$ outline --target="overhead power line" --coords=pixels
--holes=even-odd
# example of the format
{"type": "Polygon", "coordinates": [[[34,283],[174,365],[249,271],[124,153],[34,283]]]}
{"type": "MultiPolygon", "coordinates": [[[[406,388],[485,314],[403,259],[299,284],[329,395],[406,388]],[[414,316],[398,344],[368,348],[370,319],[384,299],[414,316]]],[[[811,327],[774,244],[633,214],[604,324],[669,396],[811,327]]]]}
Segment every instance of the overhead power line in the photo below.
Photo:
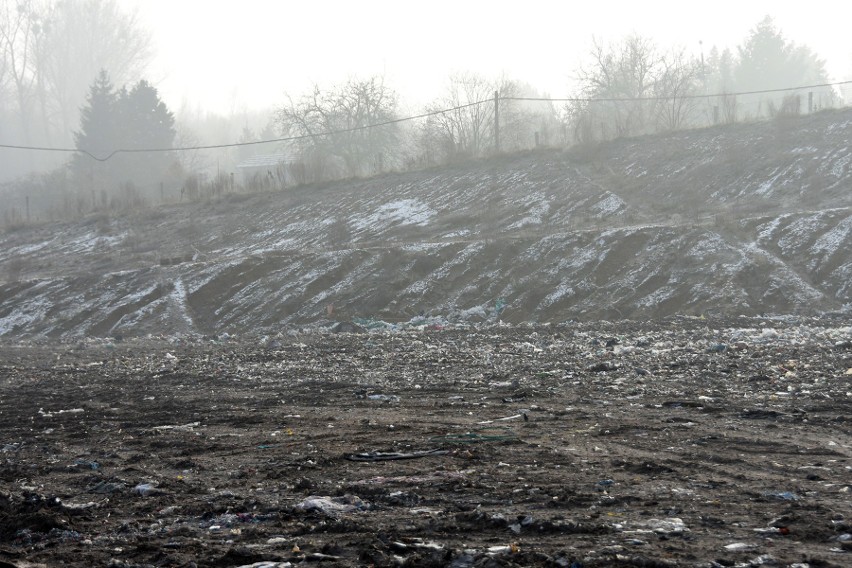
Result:
{"type": "Polygon", "coordinates": [[[116,155],[122,153],[143,153],[166,152],[218,149],[265,144],[285,142],[343,134],[370,129],[447,113],[482,104],[486,102],[493,102],[493,98],[469,103],[446,109],[432,111],[371,124],[343,129],[263,140],[221,144],[160,148],[142,148],[136,149],[130,148],[118,149],[103,157],[99,157],[84,149],[12,145],[0,144],[0,148],[6,148],[26,150],[61,152],[73,152],[85,154],[98,161],[104,162],[116,155]]]}
{"type": "MultiPolygon", "coordinates": [[[[127,148],[117,149],[105,156],[97,156],[84,149],[72,148],[0,144],[0,148],[36,151],[74,153],[84,154],[97,161],[104,162],[118,154],[127,153],[148,153],[190,151],[230,148],[275,143],[288,142],[350,133],[444,114],[483,104],[494,104],[495,98],[489,98],[445,109],[431,111],[371,124],[343,129],[254,141],[207,145],[186,146],[163,148],[127,148]]],[[[830,87],[852,84],[852,80],[792,87],[725,93],[683,95],[673,96],[629,97],[572,97],[562,98],[540,97],[498,97],[497,100],[512,101],[556,102],[628,102],[655,101],[677,99],[702,99],[787,92],[830,87]]]]}
{"type": "Polygon", "coordinates": [[[793,87],[724,93],[679,95],[639,97],[577,97],[561,98],[539,97],[501,97],[502,100],[552,102],[621,102],[654,101],[678,99],[700,99],[777,93],[829,87],[852,84],[852,80],[793,87]]]}

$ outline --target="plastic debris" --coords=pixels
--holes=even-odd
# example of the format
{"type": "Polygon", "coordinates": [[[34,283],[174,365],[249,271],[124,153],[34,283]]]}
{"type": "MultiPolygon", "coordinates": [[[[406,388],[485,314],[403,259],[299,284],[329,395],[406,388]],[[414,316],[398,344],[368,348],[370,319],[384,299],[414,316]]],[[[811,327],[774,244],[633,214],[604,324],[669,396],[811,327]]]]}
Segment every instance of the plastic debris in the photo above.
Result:
{"type": "Polygon", "coordinates": [[[104,480],[101,480],[87,490],[89,493],[102,494],[113,494],[124,490],[126,486],[124,483],[118,482],[112,482],[104,480]]]}
{"type": "Polygon", "coordinates": [[[473,432],[469,432],[432,437],[430,440],[438,443],[463,444],[473,444],[485,442],[499,442],[517,439],[517,434],[509,429],[505,428],[494,427],[489,429],[479,429],[473,432]]]}
{"type": "Polygon", "coordinates": [[[153,495],[159,492],[153,484],[149,483],[142,483],[137,485],[133,489],[133,493],[145,497],[153,495]]]}
{"type": "Polygon", "coordinates": [[[781,500],[790,501],[798,500],[799,496],[793,492],[787,491],[782,492],[770,492],[764,493],[765,496],[770,497],[781,500]]]}
{"type": "Polygon", "coordinates": [[[293,509],[297,511],[307,512],[312,511],[318,511],[330,516],[336,516],[347,513],[363,512],[370,508],[369,504],[356,496],[350,495],[346,495],[341,497],[315,496],[311,496],[295,505],[293,509]]]}
{"type": "Polygon", "coordinates": [[[522,419],[527,422],[529,419],[527,410],[523,410],[517,414],[509,416],[498,418],[491,420],[487,420],[476,423],[482,425],[491,424],[497,422],[502,422],[515,420],[522,419]]]}
{"type": "Polygon", "coordinates": [[[506,554],[515,554],[520,551],[520,547],[516,543],[512,543],[508,545],[502,545],[492,546],[487,548],[487,554],[492,556],[506,554]]]}
{"type": "Polygon", "coordinates": [[[351,461],[367,462],[384,461],[401,460],[421,458],[448,454],[448,450],[438,449],[425,450],[410,452],[369,452],[353,454],[347,454],[343,457],[351,461]]]}
{"type": "Polygon", "coordinates": [[[215,346],[207,339],[159,339],[155,350],[129,337],[112,351],[90,339],[58,349],[49,360],[35,354],[45,346],[3,347],[5,451],[0,452],[6,477],[0,501],[8,547],[32,546],[33,558],[52,563],[79,554],[124,568],[148,564],[155,550],[160,563],[233,566],[305,564],[397,566],[415,565],[654,566],[772,566],[771,553],[780,567],[803,561],[798,541],[806,543],[811,558],[837,562],[848,552],[852,530],[845,506],[852,489],[844,430],[850,387],[843,377],[850,351],[833,347],[852,333],[838,328],[777,324],[777,336],[765,335],[746,319],[725,323],[745,330],[732,342],[731,330],[703,321],[622,322],[435,331],[398,327],[361,336],[336,335],[327,330],[280,331],[275,351],[252,336],[215,346]],[[166,349],[180,360],[181,372],[158,375],[166,349]],[[606,360],[617,370],[592,374],[588,367],[606,360]],[[772,481],[752,462],[755,454],[773,471],[772,481]],[[722,341],[729,346],[723,354],[707,353],[706,348],[722,341]],[[506,555],[511,540],[522,544],[515,556],[506,555]],[[399,396],[391,405],[367,396],[399,396]],[[85,413],[55,413],[58,408],[85,408],[85,413]],[[164,496],[143,496],[146,483],[164,496]],[[36,412],[43,407],[54,415],[46,420],[36,412]],[[722,548],[740,542],[755,549],[722,548]],[[518,412],[529,408],[529,423],[518,412]]]}
{"type": "Polygon", "coordinates": [[[654,533],[670,535],[681,534],[689,531],[682,519],[673,517],[672,518],[658,519],[651,519],[647,521],[647,525],[654,533]]]}
{"type": "Polygon", "coordinates": [[[757,546],[753,544],[741,542],[729,543],[731,544],[724,545],[724,549],[730,552],[742,552],[756,550],[757,546]]]}
{"type": "Polygon", "coordinates": [[[399,402],[400,397],[396,395],[376,394],[369,394],[366,398],[373,401],[388,402],[399,402]]]}
{"type": "Polygon", "coordinates": [[[88,469],[95,470],[99,469],[100,465],[98,462],[81,459],[74,460],[73,466],[78,467],[82,467],[88,469]]]}

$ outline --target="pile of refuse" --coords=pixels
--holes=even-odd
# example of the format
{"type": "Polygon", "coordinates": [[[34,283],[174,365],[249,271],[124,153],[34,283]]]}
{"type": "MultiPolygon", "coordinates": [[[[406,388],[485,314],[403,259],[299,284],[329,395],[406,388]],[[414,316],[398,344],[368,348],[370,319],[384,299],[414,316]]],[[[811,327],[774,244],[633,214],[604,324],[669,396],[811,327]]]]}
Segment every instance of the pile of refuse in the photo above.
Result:
{"type": "Polygon", "coordinates": [[[593,324],[440,326],[428,318],[410,326],[368,326],[336,331],[327,327],[262,335],[177,336],[52,342],[45,340],[0,345],[0,539],[0,564],[20,567],[36,565],[182,566],[292,566],[310,563],[351,566],[701,566],[844,566],[852,552],[852,326],[841,318],[737,318],[719,321],[683,317],[657,322],[602,321],[593,324]]]}

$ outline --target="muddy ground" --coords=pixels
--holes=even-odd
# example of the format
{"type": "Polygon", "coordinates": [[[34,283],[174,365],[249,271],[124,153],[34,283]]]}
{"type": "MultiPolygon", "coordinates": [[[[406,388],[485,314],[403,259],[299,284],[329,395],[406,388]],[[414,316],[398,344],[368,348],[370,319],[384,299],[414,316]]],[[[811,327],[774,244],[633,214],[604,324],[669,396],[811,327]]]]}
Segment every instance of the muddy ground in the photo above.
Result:
{"type": "Polygon", "coordinates": [[[282,566],[304,564],[331,566],[852,566],[852,329],[845,320],[791,320],[699,320],[471,329],[428,329],[383,333],[294,333],[262,338],[157,338],[53,344],[46,341],[0,346],[0,566],[282,566]]]}

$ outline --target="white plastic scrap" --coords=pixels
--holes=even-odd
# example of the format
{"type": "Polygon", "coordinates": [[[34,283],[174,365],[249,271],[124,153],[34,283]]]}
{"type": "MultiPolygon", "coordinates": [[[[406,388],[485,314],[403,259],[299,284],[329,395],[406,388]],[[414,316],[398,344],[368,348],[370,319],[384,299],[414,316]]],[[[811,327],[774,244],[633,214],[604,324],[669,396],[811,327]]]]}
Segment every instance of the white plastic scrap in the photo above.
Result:
{"type": "Polygon", "coordinates": [[[740,542],[736,542],[724,546],[723,548],[728,551],[733,552],[738,552],[754,550],[757,547],[753,544],[746,543],[740,542]]]}
{"type": "Polygon", "coordinates": [[[666,518],[664,519],[651,519],[647,522],[647,526],[655,533],[668,535],[675,534],[679,534],[689,531],[682,519],[678,518],[666,518]]]}
{"type": "Polygon", "coordinates": [[[369,508],[368,504],[356,496],[333,497],[323,496],[310,496],[293,507],[298,511],[308,511],[317,510],[331,516],[335,516],[339,514],[357,512],[363,511],[369,508]]]}
{"type": "Polygon", "coordinates": [[[153,427],[152,430],[159,431],[169,430],[184,431],[190,431],[194,428],[200,426],[200,422],[193,422],[182,425],[165,425],[153,427]]]}

